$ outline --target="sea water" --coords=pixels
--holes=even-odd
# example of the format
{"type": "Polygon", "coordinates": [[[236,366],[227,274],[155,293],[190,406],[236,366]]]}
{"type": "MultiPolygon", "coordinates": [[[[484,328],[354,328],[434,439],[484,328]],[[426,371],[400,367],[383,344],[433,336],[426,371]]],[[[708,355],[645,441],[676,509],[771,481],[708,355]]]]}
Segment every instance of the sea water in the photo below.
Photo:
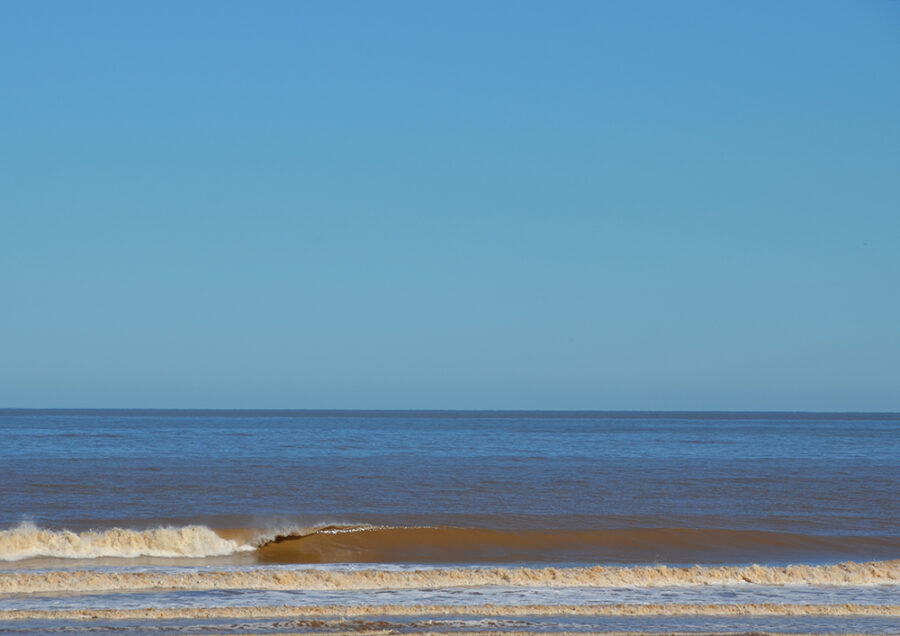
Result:
{"type": "Polygon", "coordinates": [[[557,631],[562,630],[900,632],[900,416],[893,414],[668,413],[539,412],[81,411],[5,410],[0,419],[0,630],[88,629],[219,631],[312,631],[352,629],[557,631]]]}

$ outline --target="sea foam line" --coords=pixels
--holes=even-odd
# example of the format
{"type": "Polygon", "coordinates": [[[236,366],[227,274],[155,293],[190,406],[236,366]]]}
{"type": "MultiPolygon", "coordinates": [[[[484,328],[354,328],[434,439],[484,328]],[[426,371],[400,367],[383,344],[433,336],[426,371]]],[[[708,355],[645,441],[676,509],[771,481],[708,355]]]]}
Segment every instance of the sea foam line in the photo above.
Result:
{"type": "Polygon", "coordinates": [[[23,523],[14,528],[0,531],[0,561],[16,561],[39,557],[67,558],[76,559],[108,557],[129,558],[142,557],[201,557],[229,555],[237,552],[254,550],[255,547],[224,538],[205,526],[195,525],[179,527],[165,527],[143,530],[115,528],[99,531],[74,532],[67,530],[52,530],[40,528],[31,523],[23,523]]]}
{"type": "Polygon", "coordinates": [[[100,620],[157,619],[276,618],[321,616],[357,617],[362,616],[501,616],[505,617],[569,615],[586,616],[815,616],[848,617],[872,616],[891,617],[900,616],[900,605],[816,604],[751,603],[747,604],[628,604],[606,605],[522,605],[518,606],[488,605],[468,606],[446,605],[415,605],[278,606],[185,608],[160,609],[156,608],[76,610],[0,610],[0,620],[100,620]]]}
{"type": "Polygon", "coordinates": [[[542,568],[445,568],[413,570],[391,570],[375,569],[344,571],[312,569],[294,570],[259,568],[235,570],[193,570],[158,572],[91,570],[55,570],[40,572],[14,571],[0,574],[0,593],[73,592],[168,589],[189,590],[234,589],[278,590],[283,589],[332,590],[447,588],[462,586],[574,587],[643,587],[753,584],[764,585],[782,585],[799,584],[836,586],[883,585],[900,585],[900,560],[860,563],[851,562],[825,566],[793,565],[781,567],[757,566],[716,566],[670,567],[665,566],[542,568]]]}

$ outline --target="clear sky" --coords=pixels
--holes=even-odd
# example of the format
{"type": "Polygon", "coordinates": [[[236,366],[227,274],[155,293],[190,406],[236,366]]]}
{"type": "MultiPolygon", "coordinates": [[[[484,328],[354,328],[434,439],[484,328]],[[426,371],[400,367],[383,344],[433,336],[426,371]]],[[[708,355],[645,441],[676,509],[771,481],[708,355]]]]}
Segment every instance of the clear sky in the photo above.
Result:
{"type": "Polygon", "coordinates": [[[900,2],[600,2],[275,2],[44,2],[0,1],[0,407],[402,408],[900,410],[900,2]]]}

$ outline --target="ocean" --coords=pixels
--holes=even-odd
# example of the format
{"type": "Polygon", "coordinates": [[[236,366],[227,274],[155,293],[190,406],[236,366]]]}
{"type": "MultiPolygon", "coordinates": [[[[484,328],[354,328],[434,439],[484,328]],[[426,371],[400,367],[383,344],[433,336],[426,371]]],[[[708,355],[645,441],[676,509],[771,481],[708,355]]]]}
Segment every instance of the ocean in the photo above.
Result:
{"type": "Polygon", "coordinates": [[[125,631],[138,633],[503,632],[667,632],[900,633],[900,414],[582,412],[11,410],[0,410],[0,632],[125,631]]]}

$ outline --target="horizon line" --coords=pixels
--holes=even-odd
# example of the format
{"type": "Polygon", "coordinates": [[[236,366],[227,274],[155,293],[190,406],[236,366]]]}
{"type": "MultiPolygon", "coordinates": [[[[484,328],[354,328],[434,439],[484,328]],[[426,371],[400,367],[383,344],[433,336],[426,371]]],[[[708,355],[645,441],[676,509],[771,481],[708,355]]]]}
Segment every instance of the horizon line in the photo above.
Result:
{"type": "Polygon", "coordinates": [[[633,416],[653,414],[674,416],[683,415],[817,415],[844,416],[900,416],[900,411],[818,410],[756,410],[706,409],[557,409],[551,408],[533,409],[511,408],[272,408],[176,407],[0,407],[0,414],[35,412],[76,413],[253,413],[276,414],[379,414],[410,413],[437,414],[464,414],[468,413],[503,414],[587,414],[633,416]]]}

